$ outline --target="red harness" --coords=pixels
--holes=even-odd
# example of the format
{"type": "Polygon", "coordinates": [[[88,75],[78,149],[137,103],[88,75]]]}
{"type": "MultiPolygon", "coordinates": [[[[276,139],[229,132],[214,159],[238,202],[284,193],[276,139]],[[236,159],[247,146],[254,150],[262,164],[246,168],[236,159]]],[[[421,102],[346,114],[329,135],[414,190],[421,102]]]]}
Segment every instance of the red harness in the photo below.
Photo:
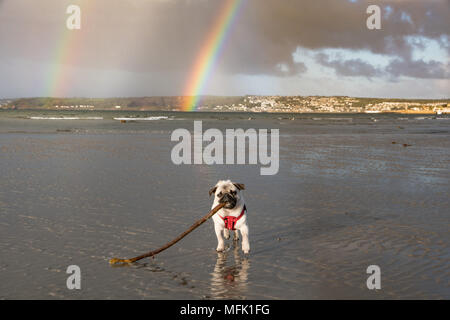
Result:
{"type": "Polygon", "coordinates": [[[223,217],[219,215],[220,218],[224,221],[225,225],[225,227],[229,230],[235,230],[235,225],[239,219],[243,216],[246,210],[246,206],[244,204],[244,207],[241,213],[238,217],[231,216],[227,216],[223,217]]]}

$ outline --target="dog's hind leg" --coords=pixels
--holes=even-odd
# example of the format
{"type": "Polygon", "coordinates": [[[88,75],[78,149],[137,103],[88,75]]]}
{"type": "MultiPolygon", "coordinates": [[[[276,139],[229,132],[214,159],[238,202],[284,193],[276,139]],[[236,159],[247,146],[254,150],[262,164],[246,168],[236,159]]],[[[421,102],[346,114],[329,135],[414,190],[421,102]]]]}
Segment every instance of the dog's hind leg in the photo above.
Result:
{"type": "Polygon", "coordinates": [[[224,237],[224,238],[228,240],[230,238],[230,234],[229,230],[225,228],[223,231],[224,237]]]}

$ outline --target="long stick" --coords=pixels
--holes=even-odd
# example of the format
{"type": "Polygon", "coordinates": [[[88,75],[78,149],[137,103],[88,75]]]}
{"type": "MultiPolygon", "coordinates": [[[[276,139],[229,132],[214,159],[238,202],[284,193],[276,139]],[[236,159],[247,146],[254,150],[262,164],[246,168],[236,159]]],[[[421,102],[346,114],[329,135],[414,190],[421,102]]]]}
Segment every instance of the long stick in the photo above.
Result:
{"type": "Polygon", "coordinates": [[[109,264],[128,263],[132,263],[145,258],[153,256],[165,250],[173,245],[179,241],[210,218],[226,204],[222,203],[215,207],[205,216],[196,222],[187,230],[181,234],[176,238],[158,249],[141,255],[130,259],[125,259],[113,258],[109,260],[109,264]]]}

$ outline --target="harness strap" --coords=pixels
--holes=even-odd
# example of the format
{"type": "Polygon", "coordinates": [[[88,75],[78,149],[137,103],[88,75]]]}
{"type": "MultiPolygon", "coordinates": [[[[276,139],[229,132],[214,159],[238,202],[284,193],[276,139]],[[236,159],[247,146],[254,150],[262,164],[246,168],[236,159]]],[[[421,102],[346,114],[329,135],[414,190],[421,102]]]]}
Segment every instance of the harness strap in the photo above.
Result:
{"type": "Polygon", "coordinates": [[[223,217],[219,215],[220,218],[224,221],[225,225],[225,227],[229,230],[235,230],[235,225],[239,219],[243,216],[246,210],[247,210],[245,204],[244,207],[241,213],[238,217],[231,216],[227,216],[223,217]]]}

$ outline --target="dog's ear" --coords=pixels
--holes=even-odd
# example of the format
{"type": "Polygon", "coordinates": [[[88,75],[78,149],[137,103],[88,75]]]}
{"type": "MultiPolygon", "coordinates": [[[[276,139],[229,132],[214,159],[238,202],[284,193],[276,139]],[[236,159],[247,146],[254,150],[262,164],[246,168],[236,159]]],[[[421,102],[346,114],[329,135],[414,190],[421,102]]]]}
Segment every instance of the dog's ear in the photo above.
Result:
{"type": "Polygon", "coordinates": [[[215,186],[209,190],[209,196],[210,196],[216,192],[217,188],[217,186],[215,186]]]}
{"type": "Polygon", "coordinates": [[[245,185],[240,183],[233,183],[233,184],[237,189],[241,190],[245,190],[245,185]]]}

